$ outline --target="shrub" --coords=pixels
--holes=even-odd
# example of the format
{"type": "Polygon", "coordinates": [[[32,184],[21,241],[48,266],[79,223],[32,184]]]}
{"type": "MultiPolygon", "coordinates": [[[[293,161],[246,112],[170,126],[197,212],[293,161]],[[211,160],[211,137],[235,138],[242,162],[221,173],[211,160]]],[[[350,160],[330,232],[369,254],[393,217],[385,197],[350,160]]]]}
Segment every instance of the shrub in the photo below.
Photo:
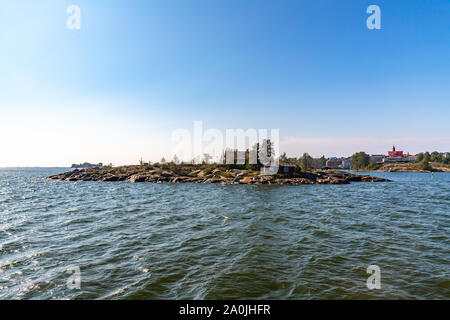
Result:
{"type": "Polygon", "coordinates": [[[421,164],[421,168],[422,170],[431,171],[433,170],[431,166],[428,161],[424,159],[421,164]]]}
{"type": "Polygon", "coordinates": [[[370,171],[374,170],[378,170],[381,166],[381,165],[374,162],[370,163],[369,164],[366,168],[368,168],[366,169],[370,171]]]}

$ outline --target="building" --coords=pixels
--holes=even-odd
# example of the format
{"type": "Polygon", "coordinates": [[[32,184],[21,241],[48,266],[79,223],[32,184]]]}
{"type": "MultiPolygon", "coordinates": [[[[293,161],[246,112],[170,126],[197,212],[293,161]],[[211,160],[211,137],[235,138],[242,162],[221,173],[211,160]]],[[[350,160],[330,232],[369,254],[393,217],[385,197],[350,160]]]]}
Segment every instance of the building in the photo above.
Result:
{"type": "Polygon", "coordinates": [[[292,174],[296,172],[297,167],[295,164],[285,163],[279,163],[279,167],[278,172],[280,174],[292,174]]]}
{"type": "Polygon", "coordinates": [[[349,159],[343,158],[336,158],[334,157],[327,160],[326,165],[326,167],[334,169],[338,168],[343,169],[349,169],[351,164],[349,159]]]}
{"type": "Polygon", "coordinates": [[[396,151],[396,149],[394,145],[391,152],[390,150],[388,153],[389,158],[390,157],[404,157],[404,155],[403,151],[396,151]]]}
{"type": "Polygon", "coordinates": [[[383,162],[385,163],[390,162],[411,162],[416,160],[416,156],[412,156],[408,154],[404,154],[403,151],[397,151],[394,145],[391,152],[390,150],[388,153],[388,156],[383,158],[383,162]]]}
{"type": "Polygon", "coordinates": [[[343,159],[342,162],[342,168],[345,169],[350,169],[351,167],[351,161],[348,159],[343,159]]]}
{"type": "Polygon", "coordinates": [[[371,155],[369,159],[370,162],[373,163],[382,163],[385,157],[385,155],[371,155]]]}

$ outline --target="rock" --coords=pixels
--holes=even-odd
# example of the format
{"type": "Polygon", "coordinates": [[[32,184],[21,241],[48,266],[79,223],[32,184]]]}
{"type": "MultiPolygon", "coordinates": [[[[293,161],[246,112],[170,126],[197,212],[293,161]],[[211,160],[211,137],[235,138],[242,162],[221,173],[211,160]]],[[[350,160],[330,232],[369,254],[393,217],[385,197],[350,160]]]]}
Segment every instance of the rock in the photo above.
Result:
{"type": "Polygon", "coordinates": [[[383,182],[388,180],[382,178],[371,176],[362,176],[361,181],[366,182],[383,182]]]}
{"type": "Polygon", "coordinates": [[[223,182],[223,180],[219,178],[210,178],[206,180],[202,183],[219,183],[223,182]]]}
{"type": "Polygon", "coordinates": [[[170,182],[171,178],[170,177],[160,176],[158,177],[154,177],[156,178],[156,182],[160,183],[169,182],[170,182]]]}
{"type": "Polygon", "coordinates": [[[204,170],[200,171],[197,175],[197,177],[202,178],[204,178],[207,174],[208,173],[204,170]]]}
{"type": "Polygon", "coordinates": [[[172,183],[177,183],[190,182],[194,179],[190,177],[181,176],[183,177],[174,177],[170,179],[171,184],[172,183]]]}
{"type": "Polygon", "coordinates": [[[358,175],[352,175],[348,177],[347,180],[351,182],[358,182],[362,181],[362,176],[358,175]]]}
{"type": "Polygon", "coordinates": [[[236,176],[237,177],[242,177],[248,174],[248,170],[239,170],[241,171],[237,173],[236,176]]]}
{"type": "Polygon", "coordinates": [[[335,177],[331,178],[330,183],[331,184],[349,184],[349,183],[346,179],[340,178],[333,178],[335,177]]]}
{"type": "Polygon", "coordinates": [[[239,180],[239,183],[244,184],[249,184],[253,182],[253,178],[251,177],[246,177],[244,178],[239,180]]]}
{"type": "Polygon", "coordinates": [[[170,172],[166,171],[162,172],[160,175],[163,177],[172,177],[174,174],[170,172]]]}
{"type": "Polygon", "coordinates": [[[153,175],[145,173],[136,173],[138,174],[134,174],[126,179],[126,181],[134,183],[145,182],[146,182],[152,179],[153,175]]]}
{"type": "Polygon", "coordinates": [[[197,175],[202,171],[200,170],[194,170],[196,171],[191,171],[193,172],[189,173],[189,176],[195,177],[199,176],[197,175]]]}
{"type": "Polygon", "coordinates": [[[315,184],[315,181],[310,180],[305,178],[298,178],[296,179],[295,179],[297,184],[315,184]]]}
{"type": "Polygon", "coordinates": [[[330,178],[326,177],[328,178],[317,178],[316,181],[317,183],[322,184],[329,184],[330,182],[330,178]]]}
{"type": "Polygon", "coordinates": [[[110,175],[106,176],[104,179],[103,177],[103,181],[108,182],[114,182],[119,180],[119,177],[117,177],[119,176],[110,175]]]}

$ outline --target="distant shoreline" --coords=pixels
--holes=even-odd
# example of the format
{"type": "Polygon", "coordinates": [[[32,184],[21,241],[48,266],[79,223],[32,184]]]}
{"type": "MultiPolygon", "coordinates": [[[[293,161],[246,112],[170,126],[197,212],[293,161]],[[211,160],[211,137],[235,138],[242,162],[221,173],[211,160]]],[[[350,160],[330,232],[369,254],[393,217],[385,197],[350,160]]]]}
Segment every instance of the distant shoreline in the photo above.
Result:
{"type": "MultiPolygon", "coordinates": [[[[431,170],[423,170],[421,167],[421,163],[412,162],[410,163],[403,163],[384,163],[378,168],[367,171],[378,172],[420,172],[424,173],[439,172],[450,172],[450,166],[445,164],[434,162],[430,162],[431,170]]],[[[366,172],[367,170],[361,170],[366,172]]]]}

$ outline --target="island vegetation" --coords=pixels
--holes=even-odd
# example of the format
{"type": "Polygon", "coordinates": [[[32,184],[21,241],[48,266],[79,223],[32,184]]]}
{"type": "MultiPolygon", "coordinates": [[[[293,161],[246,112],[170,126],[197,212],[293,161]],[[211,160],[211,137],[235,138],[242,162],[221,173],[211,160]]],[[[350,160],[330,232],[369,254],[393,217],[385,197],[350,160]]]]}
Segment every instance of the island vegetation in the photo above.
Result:
{"type": "Polygon", "coordinates": [[[355,171],[369,171],[392,172],[450,172],[450,166],[449,161],[450,157],[449,153],[429,152],[419,153],[415,161],[409,162],[392,162],[380,163],[370,162],[370,156],[364,152],[359,152],[352,155],[350,159],[351,163],[351,169],[355,171]]]}

